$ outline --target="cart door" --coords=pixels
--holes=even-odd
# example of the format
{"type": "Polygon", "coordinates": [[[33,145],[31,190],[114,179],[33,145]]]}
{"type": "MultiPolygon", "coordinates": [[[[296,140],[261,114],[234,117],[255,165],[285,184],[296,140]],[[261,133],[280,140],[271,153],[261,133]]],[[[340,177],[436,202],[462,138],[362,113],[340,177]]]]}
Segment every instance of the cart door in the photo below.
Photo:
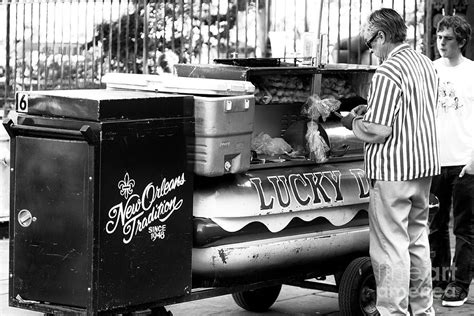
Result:
{"type": "Polygon", "coordinates": [[[13,232],[10,271],[13,277],[10,284],[10,297],[49,302],[69,304],[79,306],[87,306],[87,285],[90,279],[88,265],[91,251],[88,247],[87,235],[89,219],[88,205],[89,175],[90,166],[89,155],[89,145],[84,141],[78,141],[20,136],[16,136],[13,161],[16,170],[12,185],[14,199],[11,211],[11,228],[13,232]]]}

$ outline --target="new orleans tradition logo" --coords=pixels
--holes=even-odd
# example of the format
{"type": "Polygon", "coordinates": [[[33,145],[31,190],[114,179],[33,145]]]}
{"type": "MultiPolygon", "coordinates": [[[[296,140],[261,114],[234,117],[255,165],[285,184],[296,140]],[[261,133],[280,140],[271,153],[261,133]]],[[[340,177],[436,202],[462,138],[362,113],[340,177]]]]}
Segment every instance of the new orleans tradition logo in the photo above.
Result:
{"type": "Polygon", "coordinates": [[[131,242],[135,236],[147,228],[152,240],[163,239],[166,237],[166,221],[177,211],[182,207],[184,201],[177,196],[176,189],[183,185],[186,181],[183,173],[171,179],[163,178],[160,184],[156,185],[152,182],[148,183],[140,194],[134,193],[135,184],[135,180],[129,177],[128,171],[118,183],[119,194],[125,199],[108,210],[108,220],[106,224],[106,233],[111,234],[121,229],[123,236],[123,243],[127,244],[131,242]]]}

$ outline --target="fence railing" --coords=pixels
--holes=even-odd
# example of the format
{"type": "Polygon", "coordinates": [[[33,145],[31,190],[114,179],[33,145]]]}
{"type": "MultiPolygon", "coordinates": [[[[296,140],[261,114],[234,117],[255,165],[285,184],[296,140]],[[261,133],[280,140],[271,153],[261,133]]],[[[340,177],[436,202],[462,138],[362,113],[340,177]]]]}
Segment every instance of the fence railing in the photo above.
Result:
{"type": "Polygon", "coordinates": [[[236,57],[303,57],[314,53],[313,45],[322,33],[325,40],[322,44],[323,59],[329,62],[374,63],[358,33],[365,18],[372,10],[382,7],[392,7],[404,16],[409,27],[409,42],[418,49],[422,50],[424,1],[385,0],[164,0],[158,1],[133,0],[0,0],[0,21],[4,21],[4,27],[0,27],[0,79],[2,100],[0,107],[10,106],[17,90],[97,88],[102,86],[102,76],[108,72],[148,73],[155,74],[171,71],[174,63],[212,63],[214,59],[236,57]]]}

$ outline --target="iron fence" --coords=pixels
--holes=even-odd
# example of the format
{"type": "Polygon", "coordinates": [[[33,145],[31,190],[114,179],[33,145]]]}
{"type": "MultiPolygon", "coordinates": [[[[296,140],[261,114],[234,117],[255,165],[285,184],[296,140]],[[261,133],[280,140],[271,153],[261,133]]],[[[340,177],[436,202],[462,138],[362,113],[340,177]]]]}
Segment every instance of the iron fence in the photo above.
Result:
{"type": "Polygon", "coordinates": [[[316,47],[320,48],[325,62],[374,63],[358,34],[365,17],[373,10],[382,7],[392,7],[403,15],[409,26],[409,42],[418,49],[422,50],[424,1],[385,0],[162,0],[158,1],[140,0],[2,0],[0,4],[0,14],[5,24],[0,29],[0,82],[2,86],[3,102],[0,107],[10,106],[16,91],[23,90],[94,88],[102,87],[101,77],[107,72],[149,73],[156,74],[172,71],[172,65],[176,63],[212,63],[214,59],[237,57],[241,58],[258,57],[300,58],[315,54],[316,47]]]}

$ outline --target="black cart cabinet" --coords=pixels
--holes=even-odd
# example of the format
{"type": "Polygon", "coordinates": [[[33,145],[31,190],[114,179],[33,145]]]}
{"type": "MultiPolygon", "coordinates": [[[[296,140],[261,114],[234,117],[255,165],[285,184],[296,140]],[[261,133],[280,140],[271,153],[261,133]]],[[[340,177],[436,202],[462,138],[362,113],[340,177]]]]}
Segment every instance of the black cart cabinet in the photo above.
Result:
{"type": "Polygon", "coordinates": [[[12,140],[10,234],[10,305],[47,311],[49,306],[63,306],[65,311],[93,314],[137,306],[143,307],[164,298],[179,297],[191,293],[192,211],[193,175],[187,170],[185,137],[194,130],[192,97],[128,91],[86,90],[68,91],[42,91],[17,93],[18,120],[3,122],[12,140]]]}

